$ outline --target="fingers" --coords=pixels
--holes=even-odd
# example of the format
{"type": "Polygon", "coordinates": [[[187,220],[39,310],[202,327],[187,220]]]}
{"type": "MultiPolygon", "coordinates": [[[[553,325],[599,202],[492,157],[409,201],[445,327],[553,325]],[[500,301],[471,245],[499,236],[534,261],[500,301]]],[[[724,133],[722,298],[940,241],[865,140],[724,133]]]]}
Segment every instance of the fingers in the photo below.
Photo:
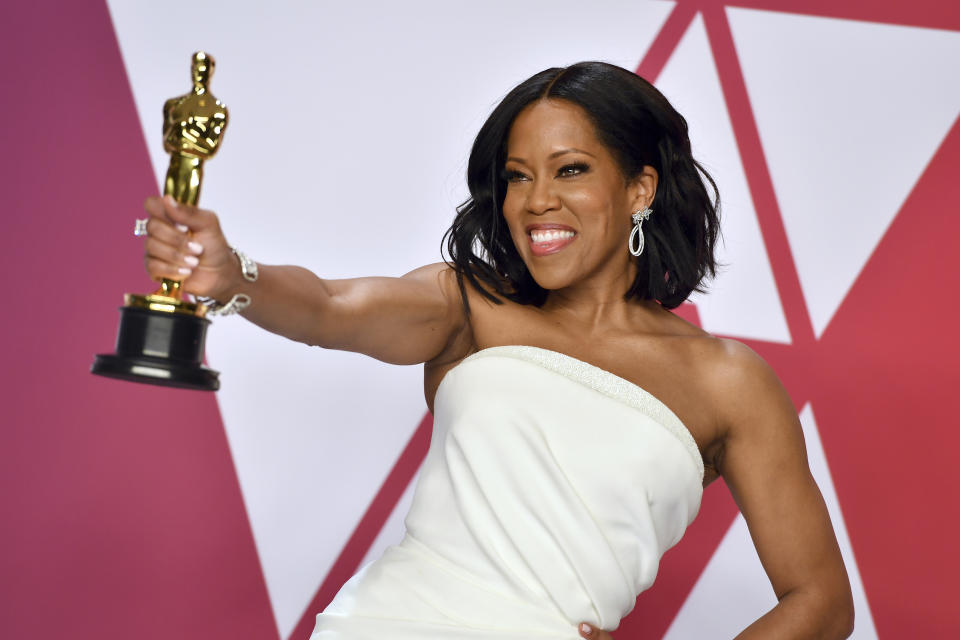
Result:
{"type": "Polygon", "coordinates": [[[178,273],[181,277],[189,275],[199,264],[199,252],[194,252],[192,247],[195,243],[185,241],[181,244],[175,245],[164,242],[158,238],[148,236],[145,243],[146,257],[176,268],[178,273]],[[188,251],[182,251],[180,247],[186,247],[188,251]]]}
{"type": "Polygon", "coordinates": [[[145,242],[145,264],[151,277],[156,280],[165,278],[182,281],[191,275],[200,262],[199,256],[203,253],[203,247],[188,235],[188,227],[177,222],[168,214],[171,208],[177,209],[176,203],[170,205],[162,199],[154,197],[147,200],[144,207],[150,214],[147,224],[147,238],[145,242]]]}
{"type": "Polygon", "coordinates": [[[146,223],[145,266],[152,279],[157,280],[165,278],[184,282],[183,290],[196,295],[214,295],[230,286],[235,278],[239,277],[238,261],[233,255],[220,227],[217,216],[213,212],[178,203],[170,196],[154,197],[147,198],[144,207],[150,215],[146,223]]]}
{"type": "Polygon", "coordinates": [[[162,218],[151,215],[147,222],[146,227],[148,237],[169,245],[176,247],[186,248],[187,243],[192,241],[184,228],[178,228],[172,223],[162,218]]]}
{"type": "Polygon", "coordinates": [[[144,204],[144,209],[149,213],[151,218],[156,218],[161,219],[167,222],[172,222],[167,215],[166,212],[163,201],[159,196],[152,196],[147,198],[144,204]]]}
{"type": "Polygon", "coordinates": [[[591,640],[613,640],[612,636],[607,632],[601,629],[594,627],[588,623],[583,622],[577,627],[581,637],[591,640]]]}
{"type": "Polygon", "coordinates": [[[181,231],[191,231],[196,233],[208,230],[215,230],[220,227],[216,216],[213,212],[201,209],[194,206],[179,203],[171,196],[167,195],[162,198],[152,198],[147,200],[147,210],[153,214],[156,210],[156,217],[168,220],[181,231]]]}
{"type": "Polygon", "coordinates": [[[145,266],[152,279],[158,281],[164,278],[181,282],[192,275],[192,269],[188,267],[178,265],[148,256],[145,259],[145,266]]]}

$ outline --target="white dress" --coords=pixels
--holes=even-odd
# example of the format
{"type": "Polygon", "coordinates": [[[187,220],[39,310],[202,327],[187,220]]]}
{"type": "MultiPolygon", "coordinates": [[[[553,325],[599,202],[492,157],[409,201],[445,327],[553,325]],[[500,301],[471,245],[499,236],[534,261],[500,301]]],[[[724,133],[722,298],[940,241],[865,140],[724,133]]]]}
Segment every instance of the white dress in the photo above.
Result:
{"type": "Polygon", "coordinates": [[[662,553],[678,542],[700,507],[704,466],[693,437],[673,412],[645,390],[611,373],[561,353],[534,347],[508,346],[483,349],[447,372],[436,393],[434,431],[406,521],[406,537],[350,579],[318,619],[312,640],[579,639],[576,626],[581,620],[612,631],[632,608],[637,595],[653,583],[662,553]]]}

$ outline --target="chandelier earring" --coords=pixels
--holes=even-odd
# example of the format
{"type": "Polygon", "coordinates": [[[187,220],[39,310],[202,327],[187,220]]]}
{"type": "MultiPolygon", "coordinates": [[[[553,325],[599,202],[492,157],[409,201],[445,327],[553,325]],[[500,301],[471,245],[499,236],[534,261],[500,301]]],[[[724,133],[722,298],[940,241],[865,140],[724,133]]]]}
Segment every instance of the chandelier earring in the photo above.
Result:
{"type": "Polygon", "coordinates": [[[632,220],[634,224],[629,240],[628,244],[630,252],[633,256],[639,257],[643,252],[645,244],[644,235],[642,229],[642,223],[649,218],[653,211],[648,205],[641,210],[639,210],[632,214],[632,220]]]}

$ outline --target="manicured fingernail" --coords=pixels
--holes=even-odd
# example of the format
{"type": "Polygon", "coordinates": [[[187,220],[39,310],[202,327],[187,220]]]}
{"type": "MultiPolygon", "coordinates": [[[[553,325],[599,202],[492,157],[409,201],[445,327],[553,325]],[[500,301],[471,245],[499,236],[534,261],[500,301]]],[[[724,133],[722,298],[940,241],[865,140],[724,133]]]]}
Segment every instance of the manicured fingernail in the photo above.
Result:
{"type": "Polygon", "coordinates": [[[582,632],[586,634],[591,634],[593,631],[592,627],[589,624],[585,623],[581,623],[580,628],[581,632],[582,632]]]}
{"type": "Polygon", "coordinates": [[[204,249],[202,245],[196,242],[191,241],[187,243],[187,245],[189,250],[195,254],[198,255],[202,254],[204,249]]]}
{"type": "Polygon", "coordinates": [[[183,262],[188,265],[192,268],[198,267],[199,262],[198,258],[194,256],[184,256],[183,262]]]}
{"type": "Polygon", "coordinates": [[[189,232],[189,228],[185,225],[179,223],[175,225],[177,229],[178,230],[183,233],[185,233],[189,232]]]}
{"type": "Polygon", "coordinates": [[[179,267],[178,271],[181,275],[188,276],[192,273],[192,270],[188,268],[183,267],[179,267]]]}
{"type": "Polygon", "coordinates": [[[169,195],[164,195],[164,199],[168,205],[175,206],[176,206],[177,203],[173,196],[169,195]]]}

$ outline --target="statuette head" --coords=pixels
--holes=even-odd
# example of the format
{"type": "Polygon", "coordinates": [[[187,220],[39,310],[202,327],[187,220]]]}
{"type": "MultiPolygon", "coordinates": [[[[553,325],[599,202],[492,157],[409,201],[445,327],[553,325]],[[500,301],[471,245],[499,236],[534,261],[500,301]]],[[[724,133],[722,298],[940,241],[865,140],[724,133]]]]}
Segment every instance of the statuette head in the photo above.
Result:
{"type": "Polygon", "coordinates": [[[213,57],[202,51],[198,51],[193,55],[192,62],[192,77],[195,89],[207,90],[209,81],[213,74],[215,66],[215,61],[213,57]]]}

